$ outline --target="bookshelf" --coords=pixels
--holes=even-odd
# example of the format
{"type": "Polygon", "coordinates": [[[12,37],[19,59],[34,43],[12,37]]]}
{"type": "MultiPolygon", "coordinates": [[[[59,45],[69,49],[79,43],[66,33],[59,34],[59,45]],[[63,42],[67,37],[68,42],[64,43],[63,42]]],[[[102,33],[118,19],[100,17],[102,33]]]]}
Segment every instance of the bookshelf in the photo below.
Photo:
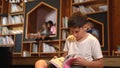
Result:
{"type": "MultiPolygon", "coordinates": [[[[100,6],[109,5],[109,0],[100,0],[102,1],[95,0],[91,0],[83,2],[79,2],[75,3],[74,0],[59,1],[61,2],[58,7],[58,4],[56,9],[55,5],[51,4],[51,1],[50,3],[46,1],[43,0],[43,2],[39,3],[41,1],[33,1],[25,4],[27,5],[27,6],[23,6],[23,10],[21,11],[10,12],[12,11],[12,9],[8,10],[10,11],[7,16],[5,16],[8,20],[9,21],[13,18],[20,15],[20,16],[22,15],[23,16],[25,20],[23,20],[21,24],[20,22],[18,23],[12,24],[0,25],[3,27],[9,27],[10,29],[17,30],[22,30],[26,31],[22,33],[10,34],[13,36],[15,36],[15,42],[16,40],[18,44],[19,43],[21,45],[18,45],[19,50],[18,50],[16,54],[14,51],[14,56],[22,56],[23,58],[24,54],[23,56],[24,51],[26,51],[30,53],[30,57],[35,56],[43,57],[48,56],[48,54],[56,55],[60,56],[63,53],[62,50],[63,49],[66,37],[69,35],[69,30],[65,24],[65,22],[63,25],[63,21],[67,22],[67,17],[71,16],[72,13],[79,10],[76,10],[78,9],[73,10],[75,6],[77,8],[81,5],[85,6],[83,7],[96,6],[100,6]],[[26,38],[27,33],[34,33],[38,31],[39,28],[34,29],[27,30],[32,24],[29,27],[28,24],[29,20],[32,20],[34,18],[34,20],[40,22],[36,17],[37,17],[37,15],[34,15],[34,13],[38,13],[37,11],[41,9],[45,11],[49,10],[54,12],[58,12],[57,15],[58,19],[56,20],[57,22],[56,26],[57,26],[58,33],[57,34],[57,38],[50,40],[44,40],[37,42],[39,41],[35,41],[35,39],[30,39],[26,38]],[[42,47],[43,43],[45,43],[48,42],[51,44],[54,44],[58,46],[59,47],[58,52],[52,53],[45,53],[42,51],[42,47]],[[17,37],[21,37],[21,41],[19,42],[19,41],[16,39],[17,37]],[[33,49],[33,48],[37,47],[37,51],[35,53],[33,49]],[[34,5],[29,8],[28,7],[28,5],[32,4],[34,5]],[[65,37],[62,36],[65,31],[65,37]],[[24,11],[26,15],[24,17],[24,11]],[[35,17],[32,17],[33,14],[35,17]],[[66,6],[63,5],[66,4],[66,6]],[[33,31],[31,32],[30,30],[31,30],[33,31]],[[15,28],[18,27],[20,28],[15,28]],[[50,6],[52,5],[52,7],[50,6]],[[25,7],[25,11],[24,9],[25,7]],[[23,27],[24,25],[24,29],[23,27]],[[22,44],[20,43],[22,42],[22,44]],[[98,4],[100,5],[97,5],[98,4]],[[42,8],[43,7],[45,8],[42,8]],[[33,46],[34,45],[36,46],[33,46]],[[19,48],[20,47],[22,48],[19,48]]],[[[89,20],[92,22],[97,26],[98,26],[97,28],[100,32],[100,41],[103,52],[104,53],[108,55],[109,53],[109,41],[108,37],[109,27],[109,11],[107,11],[108,9],[106,10],[101,10],[88,13],[84,13],[89,16],[89,20]]],[[[50,14],[50,12],[49,12],[45,14],[50,14]]],[[[12,5],[9,5],[9,9],[11,6],[12,5]]],[[[16,50],[18,49],[14,48],[16,52],[16,50]]],[[[37,25],[34,25],[34,27],[37,26],[37,25]]],[[[22,4],[18,4],[16,5],[20,5],[22,4]]],[[[13,23],[13,22],[9,22],[11,23],[13,23]]],[[[35,23],[37,24],[37,22],[35,23]]],[[[6,36],[8,36],[7,34],[6,36]]],[[[17,45],[16,43],[15,45],[17,45]]]]}
{"type": "Polygon", "coordinates": [[[106,9],[102,9],[98,10],[98,7],[101,6],[107,5],[107,0],[100,0],[102,1],[95,0],[91,0],[83,2],[73,2],[76,0],[68,0],[62,1],[64,0],[59,1],[55,1],[51,0],[52,1],[48,2],[45,0],[42,1],[34,1],[26,3],[22,3],[24,2],[22,1],[19,3],[9,3],[9,9],[8,16],[5,17],[5,19],[7,18],[9,22],[7,24],[3,25],[0,26],[5,27],[6,27],[11,31],[12,29],[11,35],[15,37],[14,39],[15,43],[15,47],[13,47],[13,56],[20,57],[48,57],[49,54],[49,57],[53,57],[54,55],[61,56],[63,52],[62,51],[62,50],[64,46],[66,37],[69,35],[69,30],[67,26],[67,21],[69,16],[71,16],[74,12],[78,11],[79,8],[80,10],[79,6],[84,6],[84,9],[90,7],[95,7],[95,9],[88,13],[82,12],[90,17],[89,20],[97,26],[97,28],[100,32],[100,39],[101,47],[103,48],[103,52],[107,53],[108,55],[108,51],[109,49],[107,45],[109,44],[107,43],[108,39],[103,38],[108,35],[106,31],[109,23],[105,24],[107,21],[107,15],[108,11],[106,9]],[[27,38],[27,34],[31,33],[35,33],[38,32],[41,27],[42,26],[38,26],[43,24],[40,24],[45,21],[46,21],[52,17],[49,18],[49,15],[53,15],[55,17],[52,20],[56,22],[57,32],[56,36],[54,36],[55,38],[52,37],[51,39],[47,40],[39,40],[39,41],[33,38],[34,39],[31,39],[27,38]],[[102,17],[101,19],[96,17],[98,16],[102,17]],[[50,48],[54,50],[52,51],[48,50],[50,48]],[[48,51],[46,51],[45,47],[49,48],[47,49],[48,51]],[[97,10],[95,10],[96,9],[95,5],[96,7],[97,5],[97,10]],[[16,39],[19,38],[20,40],[16,39]],[[63,5],[66,4],[66,6],[63,5]],[[17,44],[18,42],[19,44],[19,45],[17,44]],[[17,10],[16,8],[17,6],[17,10]],[[106,39],[107,41],[105,41],[106,39]],[[44,14],[41,14],[42,13],[44,14]]]}
{"type": "Polygon", "coordinates": [[[2,62],[1,61],[0,65],[10,65],[12,60],[11,55],[12,57],[11,48],[16,45],[14,45],[15,43],[15,35],[11,34],[4,34],[4,33],[8,33],[3,31],[3,32],[2,34],[2,30],[7,29],[6,28],[6,26],[1,24],[3,24],[3,17],[5,21],[5,19],[8,20],[8,5],[9,7],[8,2],[5,1],[7,0],[0,0],[0,51],[1,51],[0,55],[1,59],[0,59],[2,62]],[[2,29],[2,28],[3,28],[4,29],[2,29]]]}
{"type": "Polygon", "coordinates": [[[5,0],[0,0],[0,25],[2,25],[2,20],[3,16],[5,18],[7,18],[8,14],[8,2],[4,1],[5,0]],[[5,8],[7,9],[4,9],[5,8]]]}
{"type": "MultiPolygon", "coordinates": [[[[66,39],[69,34],[69,30],[66,25],[67,21],[68,21],[68,17],[74,13],[75,12],[79,11],[83,14],[86,14],[89,18],[88,17],[89,22],[93,23],[94,24],[94,28],[98,30],[98,33],[97,33],[99,37],[98,39],[99,39],[103,53],[104,55],[108,55],[110,54],[109,41],[108,31],[109,33],[108,29],[109,31],[109,18],[108,18],[109,16],[108,7],[109,9],[108,5],[109,7],[108,3],[109,5],[109,0],[98,0],[100,1],[96,0],[72,0],[68,1],[69,5],[68,3],[69,8],[70,9],[64,10],[64,7],[62,7],[64,11],[63,14],[61,16],[61,27],[60,25],[61,33],[60,31],[61,35],[61,44],[62,44],[66,41],[63,39],[66,39]],[[64,13],[68,11],[71,11],[67,13],[64,13]],[[64,36],[66,37],[62,38],[64,34],[64,36]]],[[[66,8],[68,8],[67,6],[66,8]]]]}
{"type": "Polygon", "coordinates": [[[59,25],[60,19],[59,21],[60,17],[60,6],[61,2],[60,0],[56,1],[52,0],[51,1],[45,0],[36,0],[38,1],[34,1],[25,3],[26,4],[25,9],[26,7],[25,14],[25,20],[26,18],[24,25],[23,39],[21,51],[21,55],[19,56],[24,57],[45,57],[45,58],[49,57],[53,57],[55,55],[60,56],[60,49],[59,34],[59,25]],[[45,21],[50,21],[48,20],[52,20],[54,24],[56,27],[57,33],[55,35],[51,35],[48,37],[51,37],[47,40],[41,40],[34,38],[30,38],[29,39],[28,34],[36,33],[41,29],[43,24],[44,24],[45,21]]]}
{"type": "Polygon", "coordinates": [[[8,31],[8,26],[11,26],[7,24],[8,22],[8,7],[9,5],[7,4],[9,3],[3,0],[1,0],[0,3],[0,38],[1,42],[0,43],[0,47],[13,47],[15,43],[15,38],[14,34],[10,34],[9,29],[8,31]],[[5,8],[7,9],[4,9],[5,8]]]}
{"type": "Polygon", "coordinates": [[[77,12],[75,11],[79,11],[84,14],[92,14],[106,12],[108,10],[107,5],[107,0],[99,0],[101,1],[95,0],[73,0],[72,3],[72,13],[77,12]]]}
{"type": "Polygon", "coordinates": [[[11,33],[9,34],[13,34],[15,37],[15,44],[14,45],[16,46],[12,47],[12,55],[15,56],[20,56],[21,54],[22,39],[23,32],[24,22],[24,18],[25,4],[23,0],[19,1],[21,2],[9,3],[8,21],[6,24],[7,25],[3,25],[7,27],[9,32],[11,33]]]}
{"type": "Polygon", "coordinates": [[[9,12],[9,22],[6,24],[10,25],[11,29],[10,28],[11,32],[11,33],[16,34],[18,34],[23,33],[23,29],[24,19],[24,5],[23,1],[18,2],[20,3],[9,3],[9,9],[10,7],[9,12]]]}
{"type": "MultiPolygon", "coordinates": [[[[28,12],[27,11],[26,17],[27,21],[26,19],[26,26],[27,24],[26,28],[25,26],[26,30],[25,38],[28,38],[28,34],[34,33],[33,34],[38,32],[43,28],[42,25],[46,22],[50,20],[51,20],[56,28],[57,31],[57,19],[58,9],[55,7],[49,4],[44,2],[41,2],[32,9],[28,12]]],[[[57,32],[55,35],[51,35],[54,37],[57,36],[57,32]]]]}
{"type": "Polygon", "coordinates": [[[59,49],[60,51],[59,46],[59,41],[57,40],[51,40],[53,41],[48,40],[46,41],[31,41],[23,42],[22,53],[22,57],[43,57],[47,58],[49,55],[49,57],[53,57],[54,55],[59,56],[59,49]]]}
{"type": "Polygon", "coordinates": [[[2,35],[4,34],[0,35],[0,47],[11,47],[15,46],[15,36],[11,34],[6,35],[8,34],[2,35]]]}
{"type": "MultiPolygon", "coordinates": [[[[97,4],[100,4],[96,6],[106,5],[105,4],[108,5],[108,12],[107,10],[99,11],[94,11],[90,13],[84,13],[88,15],[90,19],[89,20],[98,26],[98,30],[100,30],[101,35],[100,35],[102,42],[101,40],[101,45],[104,55],[109,55],[109,53],[113,53],[110,55],[115,56],[119,56],[120,54],[120,53],[117,49],[117,45],[120,44],[119,39],[120,41],[119,35],[120,31],[118,31],[119,27],[119,8],[118,10],[119,6],[120,0],[100,0],[102,1],[96,0],[91,0],[84,2],[80,2],[74,3],[74,0],[61,0],[57,1],[51,0],[52,1],[44,0],[39,0],[31,1],[28,3],[24,3],[23,10],[21,11],[11,12],[11,3],[9,4],[4,0],[0,0],[0,15],[1,19],[0,20],[1,22],[3,18],[6,19],[10,24],[3,24],[2,22],[0,23],[0,27],[7,27],[12,30],[23,30],[23,32],[19,33],[14,33],[2,35],[0,33],[0,37],[6,37],[8,36],[13,38],[14,44],[8,44],[2,45],[0,43],[0,47],[13,47],[13,58],[17,57],[16,61],[17,60],[21,57],[23,58],[23,60],[27,58],[28,61],[31,59],[26,57],[31,57],[32,59],[35,57],[39,58],[40,57],[44,59],[53,57],[55,55],[60,56],[63,54],[62,50],[64,46],[65,40],[67,36],[68,34],[69,36],[69,29],[65,26],[64,28],[63,21],[63,17],[67,22],[67,17],[71,16],[72,13],[75,12],[72,8],[74,7],[78,7],[79,5],[83,5],[86,7],[93,5],[91,6],[93,6],[97,4]],[[56,8],[57,8],[57,24],[56,23],[57,29],[57,37],[49,40],[45,40],[35,41],[35,39],[27,39],[25,35],[23,35],[27,33],[26,31],[27,21],[25,21],[33,18],[26,17],[33,14],[34,12],[37,13],[37,9],[38,11],[41,7],[45,7],[46,8],[51,10],[49,11],[56,11],[56,8]],[[56,50],[55,52],[45,52],[43,49],[43,45],[46,45],[43,43],[48,43],[48,44],[53,46],[56,50]],[[12,18],[14,18],[17,16],[21,16],[21,14],[24,18],[24,21],[15,23],[13,25],[13,22],[10,22],[12,18]],[[66,31],[66,35],[63,39],[62,32],[66,31]],[[7,8],[9,9],[2,9],[6,7],[2,5],[10,6],[7,8]],[[48,5],[51,5],[55,7],[55,8],[53,8],[50,6],[48,5]],[[43,2],[39,4],[40,1],[44,1],[43,2]],[[37,5],[39,6],[36,7],[36,4],[37,5]],[[101,4],[102,2],[103,4],[101,4]],[[110,39],[110,43],[109,41],[110,39]],[[26,5],[28,6],[25,6],[26,5]],[[65,5],[67,6],[64,6],[65,5]],[[35,7],[35,10],[34,8],[35,7]],[[33,11],[30,11],[31,10],[33,11]]],[[[21,63],[23,61],[17,61],[20,62],[20,63],[17,64],[23,64],[25,63],[21,63]]],[[[35,19],[33,16],[34,20],[38,20],[39,19],[35,19]]],[[[31,33],[29,29],[28,33],[31,33]]],[[[37,32],[37,29],[34,31],[37,32]]],[[[19,3],[16,5],[20,5],[19,3]]],[[[42,9],[45,10],[47,9],[42,9]]],[[[76,8],[75,10],[77,11],[76,8]]],[[[37,16],[36,14],[35,16],[37,16]]],[[[16,65],[16,62],[15,63],[16,65]]]]}

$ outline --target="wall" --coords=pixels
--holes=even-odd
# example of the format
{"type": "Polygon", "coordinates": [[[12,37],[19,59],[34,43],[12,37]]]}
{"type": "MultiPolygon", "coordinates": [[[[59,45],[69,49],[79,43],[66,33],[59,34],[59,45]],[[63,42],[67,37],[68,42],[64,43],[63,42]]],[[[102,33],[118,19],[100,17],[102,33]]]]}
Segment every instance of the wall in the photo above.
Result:
{"type": "Polygon", "coordinates": [[[110,28],[109,26],[110,30],[109,28],[110,32],[109,31],[110,38],[110,45],[111,51],[114,49],[116,49],[116,45],[120,44],[120,29],[119,31],[120,27],[120,7],[119,9],[120,5],[120,0],[111,0],[109,6],[110,4],[110,9],[109,13],[110,11],[109,17],[110,15],[110,28]]]}

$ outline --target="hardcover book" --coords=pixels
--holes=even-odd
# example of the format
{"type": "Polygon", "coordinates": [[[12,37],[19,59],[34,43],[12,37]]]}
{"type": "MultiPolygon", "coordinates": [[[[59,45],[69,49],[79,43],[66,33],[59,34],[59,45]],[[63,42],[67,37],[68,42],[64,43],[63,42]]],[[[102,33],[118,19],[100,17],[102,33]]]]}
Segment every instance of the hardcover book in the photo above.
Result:
{"type": "Polygon", "coordinates": [[[76,55],[67,55],[69,56],[64,57],[66,58],[62,57],[54,59],[51,59],[49,62],[58,68],[71,68],[70,65],[71,67],[71,62],[75,59],[74,56],[76,55]]]}
{"type": "Polygon", "coordinates": [[[61,58],[55,58],[54,60],[54,58],[49,61],[49,62],[55,66],[55,67],[60,68],[64,68],[62,67],[63,63],[63,62],[65,58],[63,57],[59,57],[61,58]]]}

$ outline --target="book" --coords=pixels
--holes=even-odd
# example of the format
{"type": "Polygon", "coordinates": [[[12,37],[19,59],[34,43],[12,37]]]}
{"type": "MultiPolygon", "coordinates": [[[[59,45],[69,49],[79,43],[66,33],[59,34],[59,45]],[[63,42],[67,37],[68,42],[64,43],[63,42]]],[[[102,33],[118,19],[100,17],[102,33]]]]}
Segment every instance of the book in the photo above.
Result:
{"type": "Polygon", "coordinates": [[[63,63],[62,67],[65,68],[71,68],[71,64],[75,58],[74,59],[75,55],[76,54],[74,54],[70,55],[66,56],[66,57],[63,63]]]}
{"type": "Polygon", "coordinates": [[[2,25],[7,25],[8,23],[8,18],[7,17],[3,17],[1,23],[2,21],[2,25]]]}
{"type": "Polygon", "coordinates": [[[38,52],[38,45],[34,43],[33,46],[33,52],[36,53],[38,52]]]}
{"type": "Polygon", "coordinates": [[[63,57],[59,57],[61,58],[55,58],[54,60],[54,58],[49,61],[49,62],[55,66],[55,67],[59,68],[63,68],[62,64],[63,66],[63,62],[65,58],[63,57]]]}
{"type": "Polygon", "coordinates": [[[55,66],[55,67],[60,68],[71,68],[70,65],[71,67],[71,63],[75,58],[74,59],[75,54],[71,55],[69,55],[64,58],[65,57],[55,58],[54,60],[54,58],[49,61],[49,62],[55,66]]]}

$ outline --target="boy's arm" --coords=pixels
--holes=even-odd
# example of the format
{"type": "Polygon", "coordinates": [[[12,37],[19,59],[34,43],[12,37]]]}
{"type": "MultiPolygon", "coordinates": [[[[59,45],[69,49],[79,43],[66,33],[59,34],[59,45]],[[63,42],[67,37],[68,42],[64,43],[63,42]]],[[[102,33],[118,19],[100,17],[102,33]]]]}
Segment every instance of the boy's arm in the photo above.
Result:
{"type": "Polygon", "coordinates": [[[72,62],[74,66],[75,65],[85,66],[89,68],[103,68],[103,58],[102,58],[95,60],[91,61],[84,59],[86,58],[80,57],[78,57],[72,62]]]}
{"type": "Polygon", "coordinates": [[[103,68],[103,58],[102,58],[95,60],[91,61],[84,59],[86,58],[80,57],[79,57],[75,58],[75,60],[71,63],[74,65],[85,66],[89,68],[103,68]]]}
{"type": "Polygon", "coordinates": [[[104,64],[103,59],[102,57],[101,59],[93,60],[95,61],[90,61],[86,63],[86,66],[90,68],[103,68],[103,62],[104,64]]]}
{"type": "Polygon", "coordinates": [[[62,57],[66,57],[68,54],[68,52],[64,52],[64,55],[63,53],[62,57]]]}

